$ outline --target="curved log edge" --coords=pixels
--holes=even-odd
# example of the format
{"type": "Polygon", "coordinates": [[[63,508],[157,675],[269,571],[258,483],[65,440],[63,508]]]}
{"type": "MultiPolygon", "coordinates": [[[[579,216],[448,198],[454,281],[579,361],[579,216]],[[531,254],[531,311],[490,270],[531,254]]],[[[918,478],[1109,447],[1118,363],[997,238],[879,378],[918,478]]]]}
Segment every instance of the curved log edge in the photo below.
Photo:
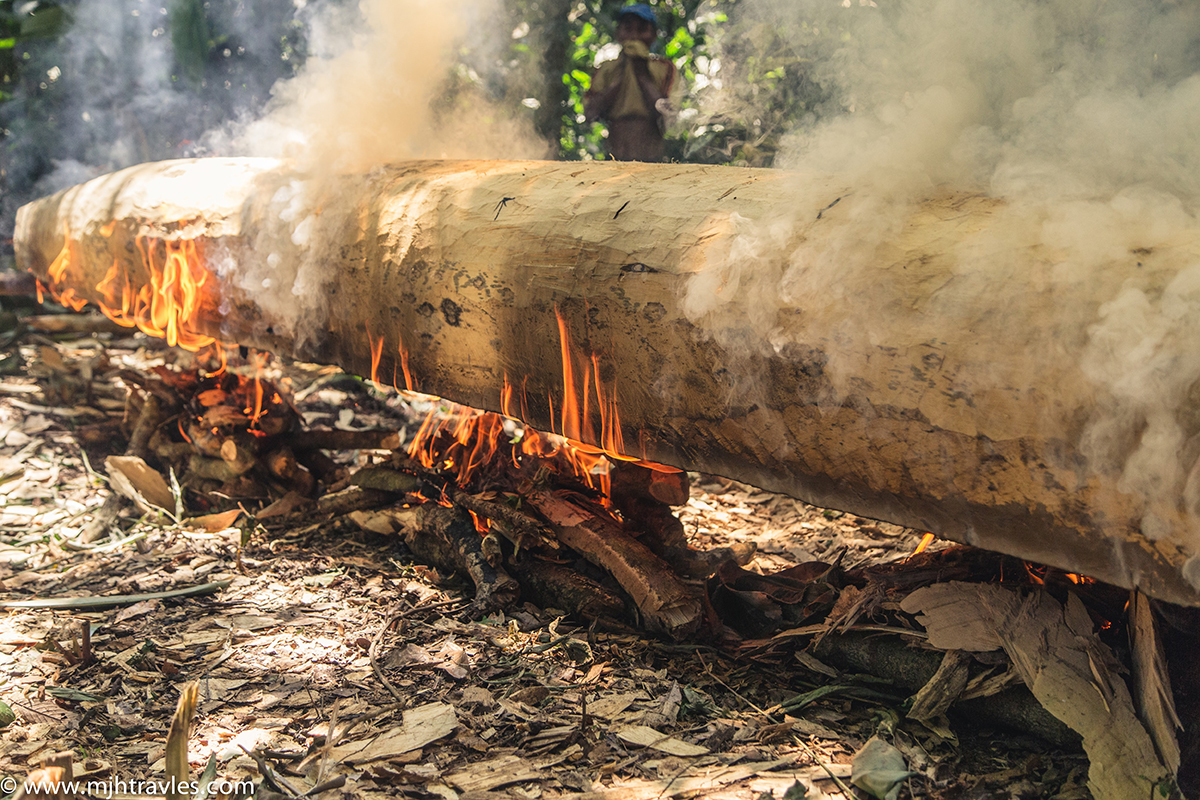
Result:
{"type": "MultiPolygon", "coordinates": [[[[1055,320],[1096,320],[1130,278],[1124,262],[1066,287],[1050,281],[1057,257],[1006,233],[1000,199],[942,192],[923,201],[865,264],[813,263],[805,274],[814,287],[838,286],[836,295],[811,293],[774,315],[771,341],[712,312],[712,299],[740,292],[730,265],[757,258],[768,272],[790,255],[846,234],[853,193],[834,179],[807,180],[781,171],[683,165],[527,162],[406,162],[362,176],[307,181],[276,161],[207,159],[142,165],[88,182],[20,209],[15,238],[18,263],[64,301],[99,303],[118,319],[193,344],[207,336],[343,368],[388,383],[523,418],[533,426],[666,464],[723,475],[816,504],[893,522],[1143,591],[1165,601],[1200,606],[1197,518],[1188,502],[1148,495],[1122,477],[1137,436],[1099,460],[1090,449],[1107,409],[1105,390],[1083,372],[1088,330],[1066,338],[1055,320]],[[170,312],[158,272],[189,248],[203,282],[186,314],[170,312]],[[964,252],[996,274],[964,276],[964,252]],[[789,224],[763,236],[781,218],[789,224]]],[[[1184,242],[1136,254],[1142,290],[1159,292],[1200,253],[1198,232],[1184,242]]],[[[1188,394],[1173,411],[1179,419],[1195,417],[1188,394]]]]}

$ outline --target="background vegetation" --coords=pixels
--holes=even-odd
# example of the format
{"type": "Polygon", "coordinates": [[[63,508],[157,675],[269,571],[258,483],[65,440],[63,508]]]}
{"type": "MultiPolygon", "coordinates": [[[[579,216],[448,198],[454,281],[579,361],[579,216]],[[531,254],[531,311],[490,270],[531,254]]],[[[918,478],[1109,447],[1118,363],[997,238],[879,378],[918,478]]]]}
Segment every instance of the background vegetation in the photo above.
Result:
{"type": "MultiPolygon", "coordinates": [[[[276,81],[294,74],[309,56],[306,23],[323,14],[353,15],[353,0],[0,0],[0,236],[9,237],[16,207],[27,200],[131,163],[207,153],[199,143],[205,132],[231,120],[258,115],[276,81]]],[[[688,87],[679,121],[669,136],[668,157],[678,161],[772,167],[782,138],[811,124],[837,104],[815,69],[837,46],[838,31],[820,31],[792,15],[764,24],[761,4],[753,18],[745,11],[750,0],[660,0],[654,3],[663,33],[655,49],[675,62],[688,87]]],[[[545,142],[548,156],[571,160],[604,158],[604,126],[582,122],[582,98],[597,62],[614,54],[615,14],[627,0],[503,0],[498,18],[465,43],[437,104],[447,114],[485,97],[492,112],[527,117],[545,142]]]]}

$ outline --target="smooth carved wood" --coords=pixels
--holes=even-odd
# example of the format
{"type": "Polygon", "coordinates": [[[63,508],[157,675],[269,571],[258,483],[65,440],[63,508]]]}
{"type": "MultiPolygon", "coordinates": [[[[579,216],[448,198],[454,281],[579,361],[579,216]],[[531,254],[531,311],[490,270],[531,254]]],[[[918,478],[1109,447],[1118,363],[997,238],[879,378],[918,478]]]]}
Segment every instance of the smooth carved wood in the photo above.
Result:
{"type": "MultiPolygon", "coordinates": [[[[47,282],[68,231],[74,245],[66,284],[91,301],[114,260],[136,286],[149,280],[138,255],[138,235],[198,239],[205,258],[225,277],[210,284],[196,324],[215,336],[339,366],[404,387],[406,368],[419,390],[480,408],[501,410],[504,380],[518,388],[509,409],[541,429],[561,429],[563,378],[557,311],[565,322],[577,369],[616,395],[626,452],[679,467],[724,475],[817,504],[901,524],[1142,590],[1160,599],[1200,605],[1195,517],[1181,503],[1159,510],[1155,541],[1140,532],[1152,499],[1125,488],[1118,466],[1088,464],[1080,440],[1106,395],[1079,372],[1086,333],[1063,337],[1064,320],[1093,320],[1133,274],[1148,294],[1163,286],[1200,250],[1200,236],[1132,256],[1092,279],[1063,286],[1051,282],[1056,257],[996,226],[1001,199],[947,192],[933,193],[864,265],[812,264],[811,283],[838,291],[807,295],[777,321],[783,345],[738,347],[687,315],[681,300],[695,276],[741,256],[734,245],[754,224],[789,214],[796,185],[826,199],[774,244],[784,249],[843,233],[854,187],[773,171],[681,165],[514,162],[413,162],[317,185],[310,231],[326,244],[293,313],[275,289],[259,290],[264,263],[296,227],[280,220],[280,199],[297,178],[274,161],[217,159],[144,165],[93,181],[22,208],[15,238],[19,265],[47,282]],[[963,252],[972,253],[980,272],[961,275],[963,252]],[[844,335],[870,324],[872,342],[844,335]]],[[[290,289],[292,263],[285,257],[279,278],[290,289]]],[[[596,439],[602,426],[592,397],[591,420],[596,439]]]]}

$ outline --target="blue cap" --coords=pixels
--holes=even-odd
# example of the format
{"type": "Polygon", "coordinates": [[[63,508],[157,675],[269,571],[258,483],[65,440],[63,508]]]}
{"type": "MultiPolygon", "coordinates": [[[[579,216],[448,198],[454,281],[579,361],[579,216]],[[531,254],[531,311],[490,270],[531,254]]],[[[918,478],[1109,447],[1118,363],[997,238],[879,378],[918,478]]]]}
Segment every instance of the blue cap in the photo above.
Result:
{"type": "Polygon", "coordinates": [[[644,3],[635,3],[623,7],[618,11],[617,16],[618,21],[623,17],[629,15],[636,16],[645,21],[657,27],[657,18],[652,8],[648,5],[644,3]]]}

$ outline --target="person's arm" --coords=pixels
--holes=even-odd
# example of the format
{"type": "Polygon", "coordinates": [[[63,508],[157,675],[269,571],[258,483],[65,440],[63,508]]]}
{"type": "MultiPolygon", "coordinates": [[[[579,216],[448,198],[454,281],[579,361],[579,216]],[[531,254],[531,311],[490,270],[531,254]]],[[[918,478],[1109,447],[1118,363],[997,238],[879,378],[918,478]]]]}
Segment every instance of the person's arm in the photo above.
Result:
{"type": "Polygon", "coordinates": [[[666,99],[667,95],[654,79],[649,70],[649,58],[632,58],[634,79],[636,79],[647,109],[651,111],[651,116],[657,121],[661,116],[659,101],[666,99]]]}
{"type": "Polygon", "coordinates": [[[593,87],[584,94],[584,108],[585,122],[593,122],[602,117],[607,117],[614,105],[620,92],[622,82],[620,78],[624,69],[624,56],[618,58],[615,69],[616,77],[598,90],[594,88],[601,78],[605,65],[601,66],[593,77],[593,87]]]}

